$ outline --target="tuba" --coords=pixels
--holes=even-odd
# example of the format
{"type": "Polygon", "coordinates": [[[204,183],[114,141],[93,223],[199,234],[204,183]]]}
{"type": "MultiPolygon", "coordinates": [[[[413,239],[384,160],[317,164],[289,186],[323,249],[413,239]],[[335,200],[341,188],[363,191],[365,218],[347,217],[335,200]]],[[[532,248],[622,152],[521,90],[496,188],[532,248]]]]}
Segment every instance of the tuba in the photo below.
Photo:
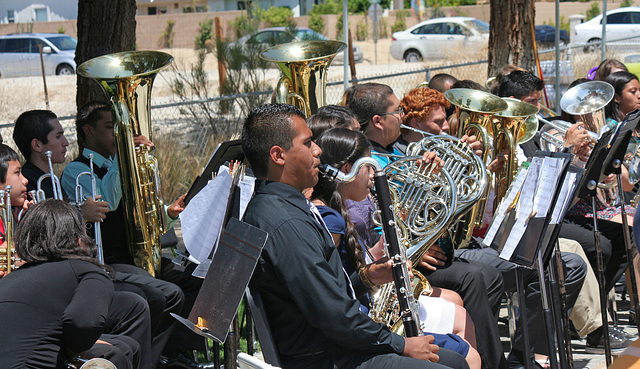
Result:
{"type": "Polygon", "coordinates": [[[13,216],[11,208],[11,199],[10,197],[12,186],[7,185],[4,190],[0,190],[0,219],[4,227],[4,243],[0,247],[0,271],[2,271],[6,274],[10,273],[14,268],[14,255],[15,249],[13,239],[13,216]]]}
{"type": "Polygon", "coordinates": [[[172,62],[173,57],[167,53],[152,51],[139,51],[118,53],[101,56],[85,62],[78,67],[78,74],[86,78],[93,78],[100,84],[111,103],[114,122],[114,131],[116,143],[127,229],[127,239],[135,264],[155,276],[159,274],[160,260],[160,237],[165,231],[163,202],[160,190],[158,163],[153,154],[154,149],[144,145],[134,146],[134,136],[143,135],[152,140],[152,134],[150,117],[151,91],[154,79],[160,70],[172,62]]]}
{"type": "Polygon", "coordinates": [[[528,141],[534,137],[538,127],[538,122],[535,116],[539,110],[536,106],[510,98],[503,98],[508,104],[507,109],[497,113],[492,122],[493,149],[494,157],[504,153],[509,156],[504,166],[494,173],[495,177],[495,190],[494,209],[497,209],[497,205],[504,196],[518,170],[515,156],[517,145],[528,141]]]}
{"type": "Polygon", "coordinates": [[[318,40],[311,41],[301,41],[282,44],[264,50],[260,55],[261,59],[274,62],[284,74],[277,83],[275,94],[276,102],[293,105],[301,109],[307,117],[315,113],[318,109],[326,104],[326,76],[329,65],[335,56],[346,48],[346,44],[340,41],[318,40]]]}

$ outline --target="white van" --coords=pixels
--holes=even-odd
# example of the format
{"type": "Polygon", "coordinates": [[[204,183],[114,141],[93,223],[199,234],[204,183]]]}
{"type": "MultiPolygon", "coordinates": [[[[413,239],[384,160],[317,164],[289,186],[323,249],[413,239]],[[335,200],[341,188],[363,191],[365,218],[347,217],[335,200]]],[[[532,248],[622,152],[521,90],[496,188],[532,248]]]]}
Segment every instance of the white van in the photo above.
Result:
{"type": "Polygon", "coordinates": [[[42,45],[42,59],[44,66],[45,72],[48,76],[54,74],[59,75],[74,74],[76,69],[76,64],[74,60],[77,40],[67,35],[66,34],[17,34],[0,36],[0,77],[41,75],[42,69],[39,49],[42,45]]]}

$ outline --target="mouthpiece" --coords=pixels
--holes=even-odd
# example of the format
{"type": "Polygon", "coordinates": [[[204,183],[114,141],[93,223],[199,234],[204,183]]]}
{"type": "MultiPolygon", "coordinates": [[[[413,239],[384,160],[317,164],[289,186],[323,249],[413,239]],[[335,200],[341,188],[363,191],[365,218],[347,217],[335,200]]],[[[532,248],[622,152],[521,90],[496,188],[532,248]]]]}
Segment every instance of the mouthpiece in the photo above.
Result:
{"type": "Polygon", "coordinates": [[[335,180],[341,172],[336,168],[331,166],[323,163],[318,168],[323,177],[324,177],[330,180],[335,180]]]}

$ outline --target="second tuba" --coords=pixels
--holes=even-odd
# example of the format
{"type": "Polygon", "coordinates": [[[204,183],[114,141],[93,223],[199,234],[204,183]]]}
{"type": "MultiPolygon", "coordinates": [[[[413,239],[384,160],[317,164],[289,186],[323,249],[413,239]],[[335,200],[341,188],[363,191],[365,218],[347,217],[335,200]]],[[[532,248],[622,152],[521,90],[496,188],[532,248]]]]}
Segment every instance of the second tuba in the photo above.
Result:
{"type": "Polygon", "coordinates": [[[346,44],[340,41],[318,40],[311,41],[301,41],[282,44],[264,50],[259,56],[265,60],[274,62],[284,74],[277,84],[275,94],[276,102],[294,105],[302,110],[308,118],[326,103],[326,76],[328,67],[335,56],[346,48],[346,44]]]}
{"type": "Polygon", "coordinates": [[[152,140],[150,114],[152,85],[158,72],[172,62],[173,57],[166,53],[154,51],[138,51],[111,54],[98,57],[85,62],[78,67],[78,74],[84,77],[94,79],[100,84],[111,103],[114,122],[114,130],[122,190],[122,199],[125,209],[128,242],[135,264],[155,276],[159,275],[160,261],[160,237],[165,231],[163,202],[160,187],[158,164],[153,154],[154,149],[144,145],[134,146],[134,136],[143,135],[152,140]]]}

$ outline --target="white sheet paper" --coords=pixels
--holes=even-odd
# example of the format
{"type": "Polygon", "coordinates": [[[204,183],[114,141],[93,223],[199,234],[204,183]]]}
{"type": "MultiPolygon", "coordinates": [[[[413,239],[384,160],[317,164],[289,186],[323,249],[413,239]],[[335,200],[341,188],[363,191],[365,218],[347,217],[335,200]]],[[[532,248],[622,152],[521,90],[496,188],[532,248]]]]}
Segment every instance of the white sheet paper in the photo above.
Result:
{"type": "Polygon", "coordinates": [[[516,177],[515,180],[507,192],[507,194],[500,203],[496,212],[495,213],[494,218],[483,240],[483,244],[488,247],[490,246],[506,215],[509,206],[514,202],[522,187],[527,176],[528,169],[522,166],[519,173],[516,177]]]}
{"type": "Polygon", "coordinates": [[[536,213],[535,218],[546,217],[551,206],[551,203],[556,190],[564,160],[560,158],[549,157],[545,157],[543,161],[538,181],[539,185],[536,191],[533,210],[536,213]]]}
{"type": "Polygon", "coordinates": [[[231,188],[232,178],[227,171],[221,170],[217,176],[212,180],[197,194],[192,199],[180,215],[183,239],[185,243],[186,248],[194,259],[201,263],[208,258],[214,246],[217,242],[226,209],[227,203],[231,188]]]}
{"type": "Polygon", "coordinates": [[[574,172],[567,172],[565,179],[563,183],[555,206],[554,207],[550,224],[559,224],[561,215],[568,206],[569,206],[573,196],[568,196],[575,191],[575,187],[577,186],[577,180],[576,182],[577,174],[574,172]]]}

